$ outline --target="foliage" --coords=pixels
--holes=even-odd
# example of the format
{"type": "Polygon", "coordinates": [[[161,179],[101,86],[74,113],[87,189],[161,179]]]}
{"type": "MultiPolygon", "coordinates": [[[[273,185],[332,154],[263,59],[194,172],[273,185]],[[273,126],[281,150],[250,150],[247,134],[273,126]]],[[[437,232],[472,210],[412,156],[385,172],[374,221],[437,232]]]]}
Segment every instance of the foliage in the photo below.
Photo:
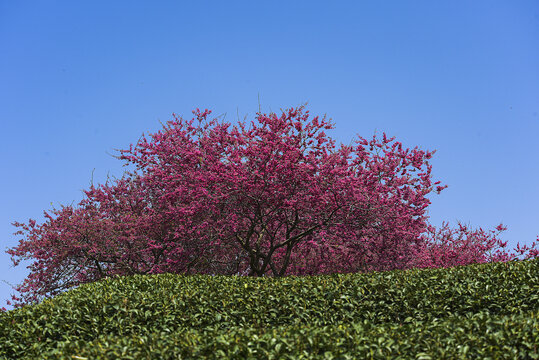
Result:
{"type": "Polygon", "coordinates": [[[539,333],[539,260],[529,260],[465,266],[443,269],[420,269],[362,274],[339,274],[282,278],[160,274],[110,278],[76,288],[36,305],[30,305],[0,314],[0,358],[70,358],[76,356],[91,358],[99,357],[138,358],[259,358],[263,359],[292,358],[489,358],[537,358],[539,333]]]}
{"type": "Polygon", "coordinates": [[[384,324],[375,326],[368,322],[317,327],[300,325],[280,326],[270,329],[259,329],[240,327],[233,327],[225,331],[207,330],[186,330],[173,333],[154,333],[124,337],[112,336],[103,336],[89,343],[82,341],[67,343],[58,352],[59,358],[74,354],[80,358],[90,359],[102,357],[128,359],[167,359],[190,358],[223,359],[405,359],[413,358],[424,359],[537,359],[539,355],[538,347],[539,339],[539,311],[503,316],[478,313],[465,318],[456,317],[430,322],[411,320],[404,324],[384,324]]]}

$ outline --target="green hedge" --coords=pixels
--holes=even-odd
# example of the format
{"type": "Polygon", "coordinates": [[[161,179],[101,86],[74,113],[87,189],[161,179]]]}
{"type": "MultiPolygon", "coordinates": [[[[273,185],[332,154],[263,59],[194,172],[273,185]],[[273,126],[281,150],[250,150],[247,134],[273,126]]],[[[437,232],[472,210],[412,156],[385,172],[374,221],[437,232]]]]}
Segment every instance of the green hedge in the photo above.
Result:
{"type": "Polygon", "coordinates": [[[188,276],[167,274],[116,278],[84,285],[39,304],[0,314],[0,358],[54,358],[71,355],[83,357],[131,358],[286,358],[285,353],[291,354],[289,358],[414,358],[451,358],[538,358],[539,328],[539,260],[532,260],[441,269],[397,271],[365,274],[340,274],[308,277],[256,278],[194,275],[188,276]]]}
{"type": "Polygon", "coordinates": [[[302,325],[282,326],[275,328],[259,329],[235,327],[227,330],[198,330],[186,329],[172,333],[153,333],[123,337],[112,335],[100,337],[90,343],[82,341],[68,343],[57,352],[67,358],[71,355],[91,359],[100,357],[130,359],[192,359],[211,358],[234,359],[388,359],[465,359],[498,359],[539,358],[538,348],[539,340],[539,312],[530,312],[517,315],[503,316],[480,313],[467,317],[456,317],[427,323],[411,320],[404,324],[394,324],[374,325],[370,322],[324,326],[307,326],[302,325]]]}

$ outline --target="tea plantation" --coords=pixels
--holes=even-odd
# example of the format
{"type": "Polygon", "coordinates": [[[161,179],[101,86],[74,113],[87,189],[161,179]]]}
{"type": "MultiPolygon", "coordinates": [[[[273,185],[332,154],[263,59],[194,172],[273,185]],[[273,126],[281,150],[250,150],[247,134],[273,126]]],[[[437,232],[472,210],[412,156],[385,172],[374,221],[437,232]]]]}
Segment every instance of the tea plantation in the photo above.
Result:
{"type": "Polygon", "coordinates": [[[182,275],[165,274],[146,276],[118,277],[84,285],[38,304],[0,314],[0,359],[442,359],[539,359],[539,259],[504,263],[481,264],[445,269],[420,269],[363,274],[339,274],[307,277],[253,278],[232,276],[182,275]]]}

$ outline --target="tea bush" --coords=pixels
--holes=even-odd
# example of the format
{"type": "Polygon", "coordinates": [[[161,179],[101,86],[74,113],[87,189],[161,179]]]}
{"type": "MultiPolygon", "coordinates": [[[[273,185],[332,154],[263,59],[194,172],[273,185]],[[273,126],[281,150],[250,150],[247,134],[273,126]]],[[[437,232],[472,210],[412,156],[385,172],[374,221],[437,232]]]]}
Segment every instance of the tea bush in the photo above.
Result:
{"type": "Polygon", "coordinates": [[[38,304],[0,314],[0,359],[36,358],[118,358],[127,359],[154,358],[293,359],[416,358],[420,359],[484,358],[539,358],[539,259],[501,263],[479,264],[443,269],[417,269],[402,271],[274,278],[164,274],[109,278],[95,283],[86,284],[38,304]]]}

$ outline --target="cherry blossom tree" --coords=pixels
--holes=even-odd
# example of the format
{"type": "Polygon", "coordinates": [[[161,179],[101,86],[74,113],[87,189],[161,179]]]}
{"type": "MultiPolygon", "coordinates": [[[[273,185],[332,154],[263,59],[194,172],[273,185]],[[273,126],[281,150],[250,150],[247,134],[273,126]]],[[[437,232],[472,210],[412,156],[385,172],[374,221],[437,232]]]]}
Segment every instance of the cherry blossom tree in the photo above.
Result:
{"type": "MultiPolygon", "coordinates": [[[[16,265],[22,260],[33,260],[29,275],[17,289],[23,296],[13,298],[19,304],[34,302],[78,285],[111,276],[170,272],[262,276],[304,275],[337,272],[352,272],[463,265],[476,262],[507,261],[517,257],[505,250],[505,244],[494,235],[460,225],[458,230],[450,230],[446,224],[439,231],[429,225],[426,209],[430,203],[427,195],[434,191],[438,193],[446,187],[430,180],[432,167],[428,161],[435,152],[405,148],[393,138],[373,136],[371,141],[360,137],[351,145],[338,147],[325,132],[334,126],[325,116],[311,118],[303,106],[283,111],[281,115],[258,113],[254,122],[233,124],[208,119],[210,110],[196,110],[191,121],[175,116],[159,132],[142,137],[136,145],[120,151],[117,158],[135,166],[135,172],[126,172],[122,178],[96,187],[92,185],[76,208],[69,206],[45,214],[46,222],[38,226],[31,218],[27,224],[14,222],[20,229],[16,234],[25,236],[16,247],[8,251],[16,265]]],[[[537,257],[536,243],[531,247],[517,248],[517,253],[530,257],[537,257]]]]}

